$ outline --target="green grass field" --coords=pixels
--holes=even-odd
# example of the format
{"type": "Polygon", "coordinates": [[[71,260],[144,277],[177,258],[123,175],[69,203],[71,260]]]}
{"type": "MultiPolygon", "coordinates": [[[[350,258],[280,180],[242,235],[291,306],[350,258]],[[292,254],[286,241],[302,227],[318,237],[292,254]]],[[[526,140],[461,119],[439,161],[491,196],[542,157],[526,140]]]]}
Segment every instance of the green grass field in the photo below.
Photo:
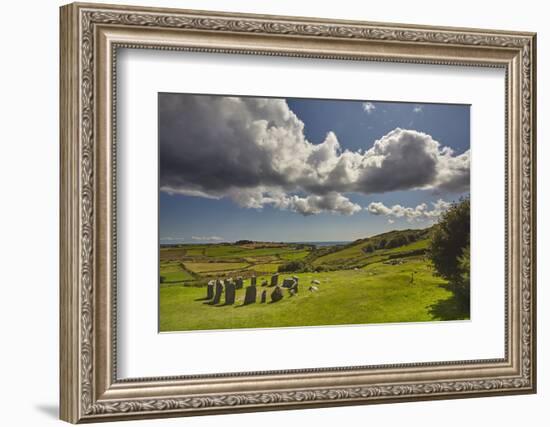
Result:
{"type": "Polygon", "coordinates": [[[463,312],[445,280],[436,276],[424,253],[428,245],[426,230],[404,230],[360,240],[344,246],[318,248],[296,244],[272,244],[266,243],[242,244],[182,245],[178,247],[162,247],[160,253],[160,274],[163,279],[160,285],[160,331],[169,331],[329,325],[435,321],[469,319],[469,313],[463,312]],[[224,295],[218,305],[206,300],[206,284],[209,280],[243,276],[247,288],[253,275],[257,276],[257,298],[255,304],[243,305],[245,289],[236,290],[236,303],[224,306],[224,295]],[[279,279],[296,276],[300,279],[298,295],[291,296],[289,291],[283,288],[283,299],[277,302],[271,302],[270,295],[274,288],[261,286],[262,281],[269,278],[282,264],[297,260],[307,267],[297,273],[281,273],[279,279]],[[267,289],[267,303],[260,304],[260,294],[267,289]],[[320,282],[314,292],[308,290],[313,280],[320,282]],[[381,241],[389,247],[381,247],[381,241]]]}
{"type": "MultiPolygon", "coordinates": [[[[237,290],[236,305],[224,306],[222,302],[214,307],[205,301],[206,289],[201,287],[160,287],[160,331],[301,326],[357,324],[465,319],[469,317],[452,306],[453,297],[444,280],[435,277],[424,261],[417,259],[399,265],[371,264],[363,269],[315,273],[298,273],[300,289],[296,296],[290,297],[286,289],[283,300],[275,303],[255,304],[243,306],[244,289],[237,290]],[[317,293],[308,291],[311,280],[320,280],[317,293]],[[416,271],[411,284],[411,271],[416,271]]],[[[259,286],[263,277],[259,277],[257,289],[259,295],[265,288],[269,294],[274,288],[259,286]]]]}
{"type": "Polygon", "coordinates": [[[249,267],[248,266],[248,270],[256,272],[257,277],[258,276],[264,273],[276,273],[278,269],[278,267],[282,264],[278,263],[267,263],[263,264],[255,264],[249,267]]]}
{"type": "Polygon", "coordinates": [[[161,263],[161,276],[163,280],[162,284],[175,284],[192,281],[196,278],[188,271],[184,267],[181,262],[175,261],[169,261],[161,263]]]}
{"type": "Polygon", "coordinates": [[[229,272],[243,269],[249,266],[247,263],[231,262],[220,263],[216,262],[185,262],[184,264],[187,269],[195,273],[221,272],[229,272]]]}

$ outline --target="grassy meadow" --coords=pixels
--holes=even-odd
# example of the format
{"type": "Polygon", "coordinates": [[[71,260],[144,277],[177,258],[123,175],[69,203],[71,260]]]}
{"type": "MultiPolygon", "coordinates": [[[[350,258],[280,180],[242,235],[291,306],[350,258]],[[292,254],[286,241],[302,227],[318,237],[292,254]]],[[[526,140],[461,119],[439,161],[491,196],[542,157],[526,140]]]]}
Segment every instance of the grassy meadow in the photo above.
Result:
{"type": "Polygon", "coordinates": [[[164,246],[160,248],[160,331],[168,331],[330,325],[432,321],[466,319],[470,316],[460,308],[446,280],[435,275],[433,268],[425,253],[428,246],[429,230],[404,230],[390,232],[344,245],[320,246],[291,243],[244,242],[215,244],[164,246]],[[208,280],[243,277],[244,289],[237,289],[235,303],[227,306],[223,294],[219,305],[206,299],[208,280]],[[286,278],[297,276],[299,283],[298,293],[293,295],[283,287],[283,299],[273,303],[270,297],[273,287],[261,285],[280,269],[293,271],[279,273],[279,285],[286,278]],[[245,288],[250,285],[251,276],[257,276],[257,294],[256,303],[244,305],[245,288]],[[267,289],[267,303],[260,303],[260,294],[267,289]]]}

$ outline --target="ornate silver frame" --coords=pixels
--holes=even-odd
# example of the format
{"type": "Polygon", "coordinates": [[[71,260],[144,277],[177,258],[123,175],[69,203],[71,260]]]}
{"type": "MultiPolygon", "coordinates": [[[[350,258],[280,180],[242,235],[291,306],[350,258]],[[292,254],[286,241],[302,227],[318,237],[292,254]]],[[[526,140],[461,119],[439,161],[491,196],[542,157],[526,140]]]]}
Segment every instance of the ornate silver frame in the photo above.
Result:
{"type": "Polygon", "coordinates": [[[360,22],[88,4],[73,4],[61,7],[60,134],[61,138],[60,345],[61,418],[72,423],[297,408],[528,393],[536,391],[535,288],[536,246],[535,127],[536,35],[531,33],[360,22]],[[503,359],[282,371],[123,380],[116,379],[116,264],[115,153],[116,52],[118,47],[143,48],[268,55],[499,67],[506,69],[506,177],[506,324],[505,355],[503,359]]]}

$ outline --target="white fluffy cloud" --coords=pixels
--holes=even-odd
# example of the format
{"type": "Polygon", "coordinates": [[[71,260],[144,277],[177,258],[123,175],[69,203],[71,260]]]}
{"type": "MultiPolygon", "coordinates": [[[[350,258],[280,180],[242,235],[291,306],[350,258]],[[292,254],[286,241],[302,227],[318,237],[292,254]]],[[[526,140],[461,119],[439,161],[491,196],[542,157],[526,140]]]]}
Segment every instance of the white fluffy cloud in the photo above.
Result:
{"type": "Polygon", "coordinates": [[[361,210],[361,206],[352,202],[344,196],[335,192],[331,192],[324,195],[310,195],[306,197],[300,197],[296,195],[284,198],[280,204],[276,204],[277,207],[291,210],[299,213],[303,215],[315,215],[325,211],[329,212],[338,213],[344,215],[351,215],[361,210]]]}
{"type": "Polygon", "coordinates": [[[168,193],[214,198],[228,197],[242,207],[259,208],[268,205],[309,215],[324,212],[331,212],[349,215],[359,211],[360,207],[348,198],[351,193],[366,195],[400,190],[429,189],[440,192],[461,192],[469,189],[470,150],[458,155],[428,135],[417,131],[397,128],[373,143],[365,140],[366,150],[353,151],[342,149],[337,136],[330,131],[322,142],[315,144],[307,140],[304,134],[304,124],[290,109],[284,99],[245,98],[170,94],[161,94],[159,98],[160,122],[160,180],[161,190],[168,193]]]}
{"type": "Polygon", "coordinates": [[[310,195],[303,197],[299,195],[290,195],[280,190],[276,190],[260,187],[253,189],[248,189],[230,190],[227,195],[234,201],[242,207],[259,209],[266,205],[270,205],[283,210],[290,210],[306,216],[318,214],[322,212],[330,212],[345,215],[351,215],[362,210],[361,206],[352,202],[346,197],[339,193],[335,192],[331,192],[321,195],[310,195]]]}
{"type": "Polygon", "coordinates": [[[223,237],[217,236],[192,236],[192,240],[205,242],[222,241],[224,240],[223,237]]]}
{"type": "Polygon", "coordinates": [[[440,199],[436,202],[432,203],[433,207],[431,210],[425,202],[415,207],[404,207],[398,204],[388,207],[380,202],[371,202],[366,209],[370,213],[374,215],[381,215],[389,217],[388,222],[393,223],[392,218],[402,218],[406,219],[410,222],[424,220],[432,220],[436,219],[446,210],[451,206],[451,204],[440,199]]]}
{"type": "Polygon", "coordinates": [[[361,105],[363,106],[363,110],[368,114],[371,114],[376,108],[376,107],[373,103],[369,102],[365,102],[361,105]]]}
{"type": "Polygon", "coordinates": [[[182,241],[185,239],[182,237],[167,236],[165,237],[161,237],[160,240],[163,241],[182,241]]]}

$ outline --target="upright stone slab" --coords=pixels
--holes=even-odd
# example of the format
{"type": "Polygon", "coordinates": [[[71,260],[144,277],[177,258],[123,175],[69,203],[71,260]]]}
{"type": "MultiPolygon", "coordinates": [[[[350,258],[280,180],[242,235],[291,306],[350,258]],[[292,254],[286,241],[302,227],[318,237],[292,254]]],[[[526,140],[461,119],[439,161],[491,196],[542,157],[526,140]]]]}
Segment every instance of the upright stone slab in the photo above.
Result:
{"type": "Polygon", "coordinates": [[[251,282],[250,281],[250,286],[256,286],[257,280],[256,276],[252,276],[250,280],[251,282]]]}
{"type": "Polygon", "coordinates": [[[270,286],[277,286],[278,284],[278,276],[279,278],[278,274],[275,274],[271,276],[271,281],[270,286]]]}
{"type": "Polygon", "coordinates": [[[291,278],[285,278],[283,281],[282,286],[285,288],[291,288],[294,286],[295,282],[295,280],[291,278]]]}
{"type": "Polygon", "coordinates": [[[235,294],[236,284],[231,281],[227,281],[225,285],[225,305],[233,305],[235,302],[235,294]]]}
{"type": "Polygon", "coordinates": [[[273,291],[272,290],[271,297],[271,301],[273,302],[277,302],[283,298],[283,293],[280,287],[278,286],[277,285],[273,291]]]}
{"type": "Polygon", "coordinates": [[[222,280],[216,280],[214,297],[213,298],[211,302],[211,304],[219,304],[223,292],[224,286],[224,284],[222,280]]]}
{"type": "Polygon", "coordinates": [[[207,300],[211,300],[214,296],[215,286],[215,282],[216,281],[212,280],[208,282],[207,287],[207,294],[206,298],[207,300]]]}
{"type": "Polygon", "coordinates": [[[243,287],[243,278],[240,276],[236,278],[235,284],[235,288],[238,289],[242,289],[243,287]]]}
{"type": "Polygon", "coordinates": [[[250,286],[245,289],[245,294],[244,305],[252,304],[256,302],[257,291],[255,286],[250,286]]]}
{"type": "Polygon", "coordinates": [[[232,278],[227,278],[229,279],[225,279],[224,284],[225,287],[228,283],[233,283],[234,285],[234,282],[232,278]]]}
{"type": "Polygon", "coordinates": [[[261,294],[261,303],[266,303],[267,297],[267,290],[263,290],[261,294]]]}

